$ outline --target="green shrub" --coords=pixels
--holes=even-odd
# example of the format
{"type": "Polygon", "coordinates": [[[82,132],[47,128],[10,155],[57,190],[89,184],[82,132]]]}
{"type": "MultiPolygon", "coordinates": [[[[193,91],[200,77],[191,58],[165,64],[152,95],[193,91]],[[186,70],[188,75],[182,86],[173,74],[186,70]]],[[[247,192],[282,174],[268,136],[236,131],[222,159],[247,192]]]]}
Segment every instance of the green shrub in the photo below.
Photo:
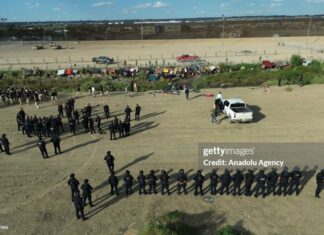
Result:
{"type": "Polygon", "coordinates": [[[177,235],[198,234],[197,229],[188,225],[186,225],[183,221],[184,213],[179,211],[174,211],[165,214],[152,220],[141,232],[140,234],[143,235],[177,235]]]}
{"type": "Polygon", "coordinates": [[[297,55],[292,55],[290,59],[290,63],[294,66],[298,66],[302,65],[302,60],[301,56],[297,55]]]}

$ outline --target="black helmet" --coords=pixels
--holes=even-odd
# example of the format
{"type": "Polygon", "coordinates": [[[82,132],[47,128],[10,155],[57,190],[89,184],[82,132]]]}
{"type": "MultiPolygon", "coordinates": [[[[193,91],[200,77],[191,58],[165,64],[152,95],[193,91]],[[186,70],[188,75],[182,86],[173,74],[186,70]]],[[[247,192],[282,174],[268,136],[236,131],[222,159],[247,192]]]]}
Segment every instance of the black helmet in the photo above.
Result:
{"type": "Polygon", "coordinates": [[[69,175],[71,176],[69,177],[74,178],[75,176],[75,174],[73,173],[69,175]]]}
{"type": "Polygon", "coordinates": [[[85,178],[84,183],[88,183],[89,181],[90,180],[86,179],[85,178]]]}

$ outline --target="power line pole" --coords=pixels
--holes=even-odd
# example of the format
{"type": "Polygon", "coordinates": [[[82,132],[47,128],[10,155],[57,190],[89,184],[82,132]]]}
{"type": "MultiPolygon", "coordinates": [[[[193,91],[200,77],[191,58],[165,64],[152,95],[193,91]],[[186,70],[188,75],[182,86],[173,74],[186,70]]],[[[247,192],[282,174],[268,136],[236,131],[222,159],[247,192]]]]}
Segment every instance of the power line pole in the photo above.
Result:
{"type": "Polygon", "coordinates": [[[224,43],[225,29],[225,19],[224,15],[222,15],[223,19],[223,27],[222,40],[222,47],[224,47],[224,43]]]}
{"type": "Polygon", "coordinates": [[[306,41],[308,45],[308,41],[310,34],[311,27],[312,21],[312,15],[310,15],[310,20],[307,34],[307,40],[306,41]]]}

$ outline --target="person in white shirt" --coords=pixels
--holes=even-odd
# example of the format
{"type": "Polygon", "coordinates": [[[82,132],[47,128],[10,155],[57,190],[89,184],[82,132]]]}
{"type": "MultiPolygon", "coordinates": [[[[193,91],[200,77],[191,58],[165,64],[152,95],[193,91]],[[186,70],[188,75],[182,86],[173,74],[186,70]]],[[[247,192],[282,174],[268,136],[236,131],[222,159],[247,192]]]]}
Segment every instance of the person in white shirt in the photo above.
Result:
{"type": "Polygon", "coordinates": [[[217,100],[218,99],[222,100],[223,98],[221,92],[219,92],[216,96],[215,100],[216,99],[217,100]]]}

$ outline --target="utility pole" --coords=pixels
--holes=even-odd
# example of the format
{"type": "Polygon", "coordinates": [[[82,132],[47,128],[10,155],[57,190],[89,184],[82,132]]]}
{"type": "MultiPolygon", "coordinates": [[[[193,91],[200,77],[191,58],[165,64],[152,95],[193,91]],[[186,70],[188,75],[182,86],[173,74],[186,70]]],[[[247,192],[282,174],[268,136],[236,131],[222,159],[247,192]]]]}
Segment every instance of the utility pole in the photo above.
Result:
{"type": "Polygon", "coordinates": [[[310,34],[311,27],[312,21],[312,15],[310,15],[309,28],[308,26],[307,38],[306,42],[308,45],[308,41],[310,34]]]}
{"type": "Polygon", "coordinates": [[[143,34],[143,26],[141,24],[141,36],[142,48],[144,47],[143,40],[144,39],[143,34]]]}
{"type": "Polygon", "coordinates": [[[224,47],[224,38],[225,34],[224,36],[225,32],[225,19],[224,15],[222,15],[223,19],[223,27],[222,40],[222,47],[224,47]]]}
{"type": "Polygon", "coordinates": [[[66,47],[68,50],[68,45],[67,34],[68,30],[64,29],[63,31],[65,36],[66,43],[66,47]]]}

